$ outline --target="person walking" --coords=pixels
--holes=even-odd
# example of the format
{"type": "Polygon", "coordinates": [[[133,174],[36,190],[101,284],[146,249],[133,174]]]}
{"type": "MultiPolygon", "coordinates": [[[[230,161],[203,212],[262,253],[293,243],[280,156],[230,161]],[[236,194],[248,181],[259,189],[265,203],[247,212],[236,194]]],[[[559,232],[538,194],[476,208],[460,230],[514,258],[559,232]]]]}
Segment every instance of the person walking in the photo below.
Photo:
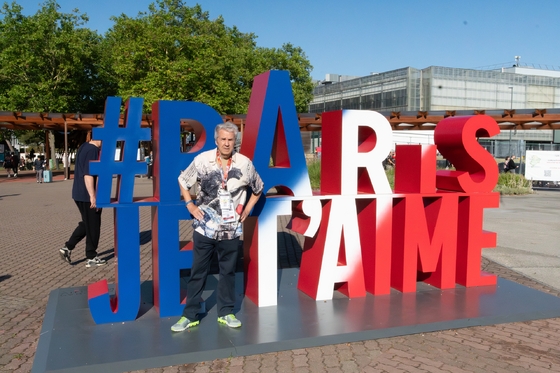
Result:
{"type": "Polygon", "coordinates": [[[154,152],[150,151],[149,155],[145,157],[145,161],[146,161],[148,167],[147,178],[150,179],[152,178],[153,168],[153,153],[154,152]]]}
{"type": "Polygon", "coordinates": [[[508,172],[508,165],[510,157],[511,156],[506,156],[505,160],[504,158],[503,167],[503,172],[506,173],[508,172]]]}
{"type": "Polygon", "coordinates": [[[512,154],[508,161],[507,165],[507,169],[506,172],[515,173],[516,173],[516,169],[520,166],[516,165],[515,160],[516,156],[512,154]]]}
{"type": "Polygon", "coordinates": [[[36,172],[36,182],[38,183],[42,183],[43,181],[44,161],[39,157],[38,157],[34,160],[34,164],[33,164],[35,172],[36,172]]]}
{"type": "MultiPolygon", "coordinates": [[[[13,174],[12,165],[12,157],[10,153],[6,153],[3,164],[3,166],[6,171],[8,176],[6,177],[10,178],[12,175],[11,176],[10,171],[11,169],[13,174]]],[[[14,176],[15,178],[15,175],[14,176]]]]}
{"type": "Polygon", "coordinates": [[[11,153],[12,159],[12,170],[14,174],[15,179],[16,178],[18,177],[20,161],[20,157],[19,153],[15,152],[13,152],[11,153]]]}
{"type": "Polygon", "coordinates": [[[96,181],[97,177],[90,174],[90,161],[98,160],[101,141],[97,140],[91,140],[90,142],[82,144],[78,150],[76,157],[74,173],[74,179],[72,191],[72,196],[81,214],[81,220],[75,229],[63,248],[59,249],[60,257],[71,265],[71,252],[80,241],[85,237],[86,239],[86,246],[85,250],[86,258],[86,268],[95,267],[105,265],[106,261],[97,257],[97,252],[100,235],[102,209],[96,207],[96,181]]]}
{"type": "Polygon", "coordinates": [[[199,314],[201,298],[206,282],[213,254],[217,251],[219,266],[219,279],[217,289],[217,305],[218,323],[234,328],[241,327],[242,323],[232,314],[235,303],[235,271],[237,262],[239,239],[242,233],[242,225],[261,195],[265,185],[248,157],[234,151],[235,142],[238,132],[237,126],[230,121],[216,126],[214,135],[217,148],[199,154],[187,168],[178,177],[181,193],[184,199],[186,207],[195,220],[193,222],[193,260],[190,277],[187,283],[187,300],[182,316],[170,329],[174,332],[179,332],[200,324],[199,314]],[[191,198],[190,190],[198,182],[200,186],[195,203],[191,198]],[[246,204],[247,187],[251,187],[252,193],[246,204]]]}

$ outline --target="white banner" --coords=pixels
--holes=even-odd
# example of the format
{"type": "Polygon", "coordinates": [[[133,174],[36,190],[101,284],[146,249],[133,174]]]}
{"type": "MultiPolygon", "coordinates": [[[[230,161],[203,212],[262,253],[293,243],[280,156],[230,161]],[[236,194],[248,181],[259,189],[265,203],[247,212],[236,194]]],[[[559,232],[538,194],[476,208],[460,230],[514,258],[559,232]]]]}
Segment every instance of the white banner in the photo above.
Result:
{"type": "Polygon", "coordinates": [[[525,177],[530,180],[553,181],[560,181],[560,151],[526,151],[526,158],[525,177]]]}

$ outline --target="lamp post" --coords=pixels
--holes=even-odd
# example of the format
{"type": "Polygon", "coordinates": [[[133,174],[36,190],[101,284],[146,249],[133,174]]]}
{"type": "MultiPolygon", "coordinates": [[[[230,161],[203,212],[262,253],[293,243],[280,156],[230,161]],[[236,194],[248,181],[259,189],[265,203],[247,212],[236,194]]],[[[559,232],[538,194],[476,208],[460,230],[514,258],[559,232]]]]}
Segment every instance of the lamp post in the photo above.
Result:
{"type": "MultiPolygon", "coordinates": [[[[511,90],[510,101],[510,115],[513,120],[513,112],[512,114],[513,106],[513,86],[510,86],[507,88],[511,90]]],[[[508,154],[505,156],[511,156],[511,147],[512,135],[512,131],[510,128],[509,135],[508,150],[508,154]]]]}

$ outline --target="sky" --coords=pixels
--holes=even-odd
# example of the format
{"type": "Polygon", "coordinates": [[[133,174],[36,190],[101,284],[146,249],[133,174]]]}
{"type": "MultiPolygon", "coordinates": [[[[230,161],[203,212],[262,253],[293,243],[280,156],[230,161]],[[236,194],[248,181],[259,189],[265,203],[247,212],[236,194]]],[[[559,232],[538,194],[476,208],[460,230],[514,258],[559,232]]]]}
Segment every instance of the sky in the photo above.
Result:
{"type": "MultiPolygon", "coordinates": [[[[560,58],[558,18],[560,14],[560,0],[473,0],[465,1],[443,0],[210,0],[184,1],[186,5],[193,6],[197,3],[214,19],[221,15],[227,26],[235,26],[242,32],[255,34],[258,47],[281,48],[285,42],[302,48],[313,67],[311,74],[313,79],[324,80],[326,74],[361,76],[388,71],[410,66],[419,69],[435,66],[475,69],[512,66],[517,55],[521,65],[560,69],[560,58]]],[[[124,14],[135,18],[139,12],[148,11],[148,5],[156,0],[58,0],[61,12],[67,13],[76,8],[90,17],[86,26],[103,34],[114,24],[109,17],[124,14]]],[[[27,15],[36,14],[42,0],[15,0],[27,15]]]]}

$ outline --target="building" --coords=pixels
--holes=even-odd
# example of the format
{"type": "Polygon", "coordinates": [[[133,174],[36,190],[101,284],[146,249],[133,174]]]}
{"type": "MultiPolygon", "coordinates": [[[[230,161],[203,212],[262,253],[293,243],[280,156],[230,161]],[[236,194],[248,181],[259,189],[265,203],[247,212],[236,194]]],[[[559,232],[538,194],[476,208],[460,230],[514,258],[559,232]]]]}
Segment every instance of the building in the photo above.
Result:
{"type": "MultiPolygon", "coordinates": [[[[373,110],[382,112],[401,111],[476,110],[515,109],[543,109],[560,108],[560,71],[526,66],[521,67],[518,60],[513,66],[481,70],[433,66],[423,69],[410,67],[359,77],[349,77],[330,74],[314,88],[314,97],[309,106],[309,112],[316,113],[344,109],[373,110]]],[[[560,144],[554,142],[554,130],[520,130],[518,131],[505,131],[490,140],[480,142],[498,158],[510,153],[523,157],[525,149],[560,150],[560,144]]],[[[414,135],[405,130],[395,134],[395,143],[433,143],[433,131],[424,131],[414,135]]]]}

